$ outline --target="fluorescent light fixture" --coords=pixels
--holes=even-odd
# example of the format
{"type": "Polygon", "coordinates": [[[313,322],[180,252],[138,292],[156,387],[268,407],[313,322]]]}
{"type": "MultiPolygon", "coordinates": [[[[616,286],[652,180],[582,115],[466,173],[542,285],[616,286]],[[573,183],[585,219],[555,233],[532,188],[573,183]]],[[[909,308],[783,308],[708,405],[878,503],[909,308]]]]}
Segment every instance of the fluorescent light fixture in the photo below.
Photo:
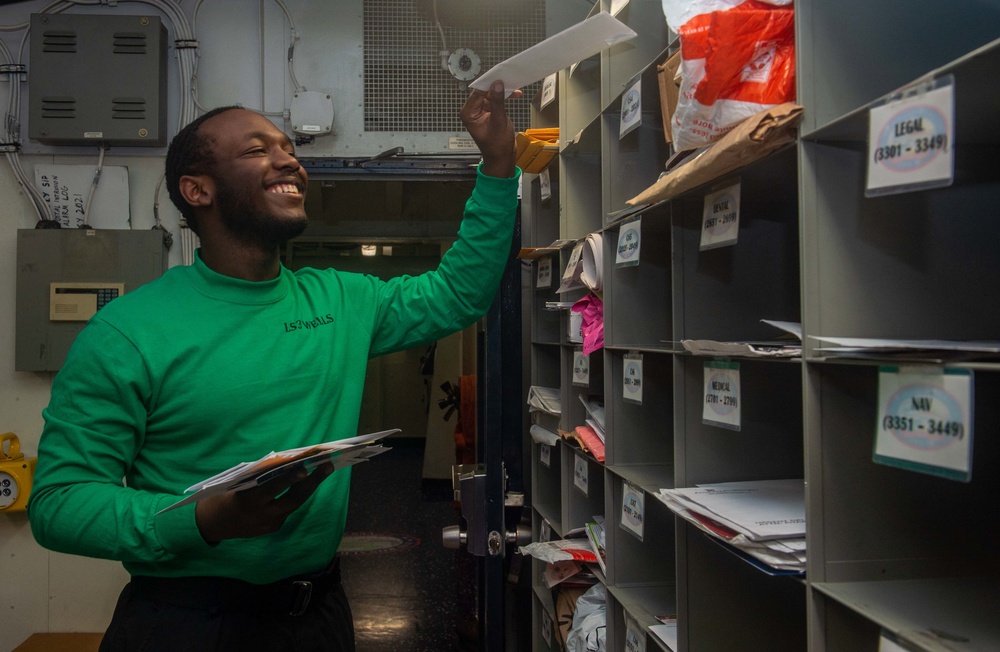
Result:
{"type": "Polygon", "coordinates": [[[377,245],[361,245],[361,252],[362,256],[373,256],[377,255],[377,245]]]}

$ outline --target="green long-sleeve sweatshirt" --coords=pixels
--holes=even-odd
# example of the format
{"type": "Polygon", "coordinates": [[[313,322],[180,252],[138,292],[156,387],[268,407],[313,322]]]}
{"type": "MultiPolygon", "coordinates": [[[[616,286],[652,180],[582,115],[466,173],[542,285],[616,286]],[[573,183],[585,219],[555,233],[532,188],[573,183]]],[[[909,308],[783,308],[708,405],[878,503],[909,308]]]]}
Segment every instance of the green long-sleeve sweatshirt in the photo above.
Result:
{"type": "Polygon", "coordinates": [[[272,282],[248,282],[216,274],[198,258],[193,265],[172,268],[159,279],[126,294],[101,309],[79,335],[54,383],[38,454],[38,463],[28,510],[34,536],[42,546],[68,553],[119,560],[131,574],[162,576],[229,576],[260,584],[325,567],[338,548],[346,522],[350,468],[340,469],[274,534],[207,545],[196,528],[193,504],[157,515],[158,511],[180,499],[186,488],[240,462],[255,460],[269,452],[355,436],[367,363],[371,357],[431,342],[475,322],[489,307],[508,257],[515,211],[517,179],[496,179],[479,174],[457,238],[434,272],[384,281],[366,275],[309,269],[294,273],[284,268],[272,282]]]}

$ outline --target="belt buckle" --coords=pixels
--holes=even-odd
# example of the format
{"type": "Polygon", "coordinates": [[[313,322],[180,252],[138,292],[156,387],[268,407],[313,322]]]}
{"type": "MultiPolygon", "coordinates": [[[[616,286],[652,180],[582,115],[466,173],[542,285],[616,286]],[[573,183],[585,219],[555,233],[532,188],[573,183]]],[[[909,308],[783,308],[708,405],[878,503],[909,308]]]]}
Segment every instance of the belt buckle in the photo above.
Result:
{"type": "Polygon", "coordinates": [[[300,616],[304,614],[309,604],[312,595],[313,585],[311,581],[295,581],[292,584],[294,590],[291,608],[289,612],[289,616],[300,616]]]}

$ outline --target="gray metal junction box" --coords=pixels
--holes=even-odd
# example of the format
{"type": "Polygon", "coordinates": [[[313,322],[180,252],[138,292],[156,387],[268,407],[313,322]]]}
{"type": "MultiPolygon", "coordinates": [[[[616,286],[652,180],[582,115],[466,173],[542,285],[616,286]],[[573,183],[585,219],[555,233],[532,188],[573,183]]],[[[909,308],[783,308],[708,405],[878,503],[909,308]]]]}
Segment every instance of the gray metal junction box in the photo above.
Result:
{"type": "Polygon", "coordinates": [[[33,14],[30,19],[29,104],[28,136],[32,139],[50,145],[94,145],[158,147],[166,145],[166,82],[167,32],[158,17],[130,15],[33,14]]]}
{"type": "Polygon", "coordinates": [[[158,230],[19,229],[17,235],[16,321],[15,371],[56,371],[60,369],[73,342],[90,317],[107,302],[161,276],[167,268],[167,251],[163,243],[163,233],[158,230]]]}

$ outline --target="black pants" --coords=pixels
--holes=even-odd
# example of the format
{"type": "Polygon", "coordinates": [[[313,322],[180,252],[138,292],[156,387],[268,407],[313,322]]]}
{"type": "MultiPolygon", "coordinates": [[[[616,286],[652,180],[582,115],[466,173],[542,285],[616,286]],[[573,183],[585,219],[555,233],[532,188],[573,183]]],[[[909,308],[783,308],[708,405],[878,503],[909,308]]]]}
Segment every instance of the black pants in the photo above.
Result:
{"type": "Polygon", "coordinates": [[[122,590],[111,623],[100,646],[100,652],[285,652],[355,652],[353,621],[348,600],[340,582],[338,568],[335,574],[310,583],[308,604],[302,605],[303,592],[296,586],[296,594],[290,597],[286,589],[293,581],[312,578],[295,578],[266,587],[258,587],[234,580],[214,578],[135,578],[122,590]]]}

